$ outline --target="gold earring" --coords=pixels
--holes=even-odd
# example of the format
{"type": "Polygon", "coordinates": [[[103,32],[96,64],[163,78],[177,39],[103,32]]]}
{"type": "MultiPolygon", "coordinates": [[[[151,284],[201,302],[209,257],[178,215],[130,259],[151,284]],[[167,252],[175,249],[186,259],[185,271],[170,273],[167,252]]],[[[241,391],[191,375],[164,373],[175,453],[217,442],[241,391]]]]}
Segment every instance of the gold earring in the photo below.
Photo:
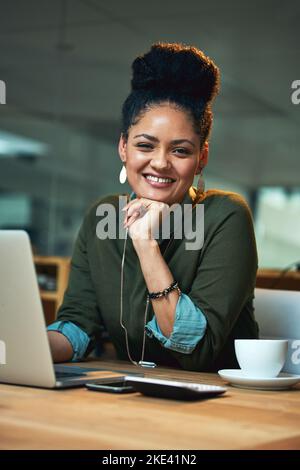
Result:
{"type": "Polygon", "coordinates": [[[197,191],[199,191],[199,193],[203,193],[205,189],[205,182],[203,176],[203,168],[201,168],[201,170],[198,181],[197,186],[197,191]]]}

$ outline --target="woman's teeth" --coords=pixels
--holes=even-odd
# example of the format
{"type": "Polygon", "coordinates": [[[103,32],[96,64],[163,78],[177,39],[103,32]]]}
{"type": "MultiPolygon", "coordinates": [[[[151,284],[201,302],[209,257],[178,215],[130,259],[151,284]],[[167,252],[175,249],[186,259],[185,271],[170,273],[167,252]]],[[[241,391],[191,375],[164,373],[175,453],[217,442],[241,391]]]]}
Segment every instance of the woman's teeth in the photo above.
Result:
{"type": "Polygon", "coordinates": [[[169,183],[173,182],[173,180],[169,178],[160,178],[153,176],[149,175],[145,175],[146,179],[156,182],[163,183],[169,183]]]}

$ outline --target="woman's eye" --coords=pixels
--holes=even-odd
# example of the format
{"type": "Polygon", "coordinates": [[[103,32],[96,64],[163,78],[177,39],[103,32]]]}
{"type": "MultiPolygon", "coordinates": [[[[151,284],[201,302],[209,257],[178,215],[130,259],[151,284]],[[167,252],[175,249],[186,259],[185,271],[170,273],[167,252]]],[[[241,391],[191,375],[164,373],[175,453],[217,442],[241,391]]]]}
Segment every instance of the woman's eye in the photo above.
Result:
{"type": "Polygon", "coordinates": [[[139,148],[152,149],[152,146],[148,144],[137,144],[138,149],[139,148]]]}
{"type": "MultiPolygon", "coordinates": [[[[188,149],[184,148],[177,148],[173,151],[181,155],[187,155],[191,153],[188,149]]],[[[154,147],[150,144],[142,143],[138,144],[137,143],[136,147],[139,148],[147,150],[152,150],[153,148],[154,147]]]]}
{"type": "Polygon", "coordinates": [[[183,155],[185,154],[189,154],[190,153],[187,149],[183,148],[176,148],[178,149],[174,149],[174,151],[178,152],[183,155]]]}

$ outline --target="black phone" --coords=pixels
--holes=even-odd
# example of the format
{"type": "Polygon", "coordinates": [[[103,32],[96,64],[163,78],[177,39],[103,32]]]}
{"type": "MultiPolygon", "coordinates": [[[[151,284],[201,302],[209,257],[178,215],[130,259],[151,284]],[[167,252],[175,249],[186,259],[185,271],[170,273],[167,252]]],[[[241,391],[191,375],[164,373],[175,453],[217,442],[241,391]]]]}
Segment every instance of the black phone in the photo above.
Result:
{"type": "Polygon", "coordinates": [[[85,385],[89,390],[96,391],[112,393],[131,393],[136,392],[136,391],[133,386],[129,385],[125,382],[125,377],[115,377],[117,378],[112,378],[102,379],[101,381],[93,383],[86,383],[85,385]]]}

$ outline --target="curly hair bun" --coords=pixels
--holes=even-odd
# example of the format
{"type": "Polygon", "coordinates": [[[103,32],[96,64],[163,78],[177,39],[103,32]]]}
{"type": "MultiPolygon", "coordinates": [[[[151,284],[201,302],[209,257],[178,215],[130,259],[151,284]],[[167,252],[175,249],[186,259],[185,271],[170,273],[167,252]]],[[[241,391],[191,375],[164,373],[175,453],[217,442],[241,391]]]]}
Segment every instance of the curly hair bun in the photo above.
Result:
{"type": "Polygon", "coordinates": [[[170,92],[189,95],[197,100],[201,99],[208,103],[213,100],[219,90],[219,70],[212,60],[196,47],[184,45],[180,43],[165,43],[159,42],[152,45],[150,51],[141,56],[137,57],[132,64],[133,76],[131,81],[132,91],[139,90],[149,90],[153,93],[157,92],[157,94],[169,90],[170,92]]]}

